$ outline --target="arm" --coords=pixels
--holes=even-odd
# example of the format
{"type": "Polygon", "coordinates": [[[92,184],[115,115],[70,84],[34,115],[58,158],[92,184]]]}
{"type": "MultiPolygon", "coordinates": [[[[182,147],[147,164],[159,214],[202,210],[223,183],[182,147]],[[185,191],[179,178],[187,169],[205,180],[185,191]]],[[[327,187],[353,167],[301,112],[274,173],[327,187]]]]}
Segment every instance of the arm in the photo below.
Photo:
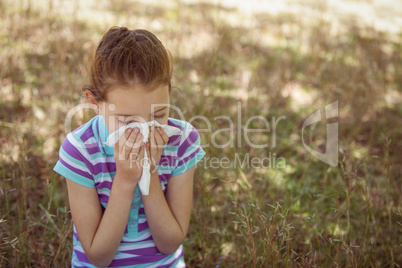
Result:
{"type": "Polygon", "coordinates": [[[129,212],[136,184],[128,185],[116,174],[113,184],[107,206],[104,214],[103,214],[97,193],[96,188],[89,188],[78,184],[66,178],[68,188],[69,200],[72,216],[80,241],[88,259],[96,266],[108,266],[112,261],[116,253],[125,229],[128,220],[129,212]]]}
{"type": "MultiPolygon", "coordinates": [[[[162,190],[158,175],[156,169],[156,164],[161,156],[163,148],[169,138],[164,131],[160,128],[151,127],[149,138],[146,148],[148,154],[151,160],[151,182],[148,196],[142,196],[143,203],[146,216],[149,227],[156,246],[161,253],[168,254],[174,253],[183,241],[187,233],[189,225],[191,213],[193,193],[193,179],[196,166],[193,166],[187,170],[170,177],[165,196],[162,190]]],[[[198,143],[198,133],[195,131],[191,137],[187,136],[186,142],[198,143]]],[[[185,167],[185,162],[180,163],[185,167]]]]}
{"type": "Polygon", "coordinates": [[[151,174],[151,182],[149,195],[142,196],[144,208],[150,230],[156,246],[161,253],[168,254],[174,253],[183,241],[187,234],[191,215],[193,187],[193,180],[195,169],[195,165],[188,170],[181,174],[170,178],[166,193],[166,197],[163,193],[157,172],[153,171],[151,174]]]}
{"type": "Polygon", "coordinates": [[[144,146],[140,146],[142,139],[142,135],[131,133],[129,129],[126,136],[119,140],[119,145],[115,147],[116,174],[114,178],[107,205],[104,213],[102,213],[102,209],[96,189],[83,186],[71,180],[67,179],[70,208],[79,239],[87,257],[96,266],[108,266],[113,260],[122,238],[128,220],[130,208],[136,186],[141,177],[142,171],[142,160],[145,150],[144,146]]]}

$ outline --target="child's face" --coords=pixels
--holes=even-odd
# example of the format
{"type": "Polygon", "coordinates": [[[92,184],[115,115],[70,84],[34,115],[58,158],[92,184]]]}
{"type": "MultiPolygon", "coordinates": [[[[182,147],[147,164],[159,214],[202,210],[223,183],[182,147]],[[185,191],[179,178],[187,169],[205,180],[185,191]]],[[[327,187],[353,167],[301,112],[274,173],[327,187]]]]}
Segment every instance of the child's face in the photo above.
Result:
{"type": "Polygon", "coordinates": [[[107,101],[100,103],[100,114],[103,116],[108,127],[109,133],[116,131],[119,128],[129,123],[136,122],[145,122],[155,120],[162,124],[167,124],[169,113],[169,105],[170,101],[168,85],[162,85],[151,91],[145,89],[140,87],[130,88],[115,88],[107,93],[107,101]]]}

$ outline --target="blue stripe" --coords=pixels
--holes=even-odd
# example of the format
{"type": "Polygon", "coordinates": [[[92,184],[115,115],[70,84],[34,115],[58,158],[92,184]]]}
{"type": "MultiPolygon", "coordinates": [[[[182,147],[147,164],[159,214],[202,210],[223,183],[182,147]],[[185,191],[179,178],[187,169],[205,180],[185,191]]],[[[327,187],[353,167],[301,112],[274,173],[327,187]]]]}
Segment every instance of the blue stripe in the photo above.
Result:
{"type": "Polygon", "coordinates": [[[53,170],[66,178],[71,180],[77,183],[86,187],[94,188],[95,186],[94,181],[78,174],[72,171],[64,165],[59,161],[58,161],[53,169],[53,170]]]}

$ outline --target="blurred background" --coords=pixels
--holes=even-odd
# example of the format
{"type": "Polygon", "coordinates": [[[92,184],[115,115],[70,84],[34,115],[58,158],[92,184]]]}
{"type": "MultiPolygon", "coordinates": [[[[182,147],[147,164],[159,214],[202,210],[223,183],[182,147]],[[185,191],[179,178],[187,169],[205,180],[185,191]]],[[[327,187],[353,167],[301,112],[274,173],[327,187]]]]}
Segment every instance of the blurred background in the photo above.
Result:
{"type": "MultiPolygon", "coordinates": [[[[212,168],[207,161],[198,166],[195,177],[194,204],[189,233],[184,243],[186,264],[190,267],[242,267],[295,266],[402,267],[402,151],[402,50],[402,1],[353,0],[331,1],[296,0],[248,1],[153,1],[0,0],[0,267],[69,267],[72,247],[72,225],[64,179],[52,171],[58,157],[58,150],[66,134],[64,123],[68,110],[83,102],[81,87],[86,81],[92,55],[103,34],[113,25],[148,29],[156,35],[172,53],[174,60],[174,85],[178,88],[172,92],[172,104],[181,108],[186,120],[199,115],[210,119],[212,132],[200,133],[207,157],[221,159],[227,156],[233,163],[236,155],[243,161],[244,157],[273,157],[285,159],[284,165],[261,168],[233,165],[227,168],[212,168]],[[303,123],[310,114],[337,100],[340,114],[335,121],[339,123],[339,164],[333,168],[311,156],[302,145],[301,131],[303,123]],[[233,119],[233,128],[242,127],[251,116],[263,116],[270,122],[273,117],[287,116],[278,125],[276,131],[276,145],[260,149],[249,146],[241,135],[241,144],[219,148],[211,144],[213,131],[231,127],[226,120],[213,119],[218,116],[228,116],[233,119]],[[240,112],[243,121],[235,121],[240,112]]],[[[326,125],[324,121],[313,124],[305,134],[310,147],[325,151],[326,125]]],[[[253,133],[248,135],[255,144],[272,143],[272,136],[265,133],[253,133]]],[[[75,128],[95,116],[94,112],[87,110],[74,115],[75,128]]],[[[229,133],[219,132],[213,139],[218,145],[229,142],[229,133]]],[[[203,120],[193,120],[192,124],[198,129],[209,128],[203,120]]],[[[265,128],[262,120],[253,120],[248,128],[265,128]]]]}

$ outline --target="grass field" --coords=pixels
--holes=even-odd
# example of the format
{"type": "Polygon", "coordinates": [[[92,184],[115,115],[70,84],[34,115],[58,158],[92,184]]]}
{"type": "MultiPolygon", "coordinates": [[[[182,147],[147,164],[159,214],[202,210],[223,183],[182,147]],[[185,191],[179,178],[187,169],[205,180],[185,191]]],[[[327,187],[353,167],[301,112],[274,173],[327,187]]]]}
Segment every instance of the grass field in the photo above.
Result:
{"type": "MultiPolygon", "coordinates": [[[[402,267],[402,73],[402,9],[397,0],[380,6],[379,1],[340,1],[334,6],[335,1],[272,1],[272,6],[257,0],[248,4],[226,1],[219,5],[212,1],[200,3],[195,1],[140,2],[126,0],[93,2],[89,1],[0,1],[0,267],[69,267],[72,246],[72,224],[64,179],[52,171],[58,157],[58,150],[66,134],[64,124],[68,110],[83,102],[81,88],[86,81],[92,53],[104,32],[114,25],[149,29],[157,35],[172,53],[175,65],[174,84],[178,89],[172,92],[172,104],[180,108],[188,121],[195,116],[205,116],[211,123],[209,132],[205,121],[197,119],[191,122],[199,131],[207,156],[198,166],[195,179],[194,204],[189,233],[184,243],[186,264],[190,267],[263,267],[291,266],[312,267],[402,267]],[[301,134],[303,123],[310,114],[337,100],[339,111],[339,164],[334,168],[311,156],[303,146],[301,134]],[[282,116],[287,117],[277,123],[275,143],[272,130],[268,133],[249,133],[248,138],[255,144],[271,144],[265,148],[252,148],[243,133],[237,134],[252,116],[262,116],[270,122],[282,116]],[[259,159],[270,157],[270,166],[258,167],[249,165],[253,157],[259,159]],[[231,165],[217,166],[212,159],[221,160],[226,157],[231,165]],[[237,130],[231,136],[218,131],[230,127],[237,130]],[[233,126],[218,116],[227,116],[233,120],[233,126]],[[233,146],[217,147],[230,141],[234,137],[233,146]]],[[[310,127],[304,135],[310,147],[321,151],[325,149],[326,120],[310,127]]],[[[74,129],[95,115],[91,110],[74,115],[74,129]]],[[[262,120],[253,120],[247,128],[264,128],[262,120]]]]}

